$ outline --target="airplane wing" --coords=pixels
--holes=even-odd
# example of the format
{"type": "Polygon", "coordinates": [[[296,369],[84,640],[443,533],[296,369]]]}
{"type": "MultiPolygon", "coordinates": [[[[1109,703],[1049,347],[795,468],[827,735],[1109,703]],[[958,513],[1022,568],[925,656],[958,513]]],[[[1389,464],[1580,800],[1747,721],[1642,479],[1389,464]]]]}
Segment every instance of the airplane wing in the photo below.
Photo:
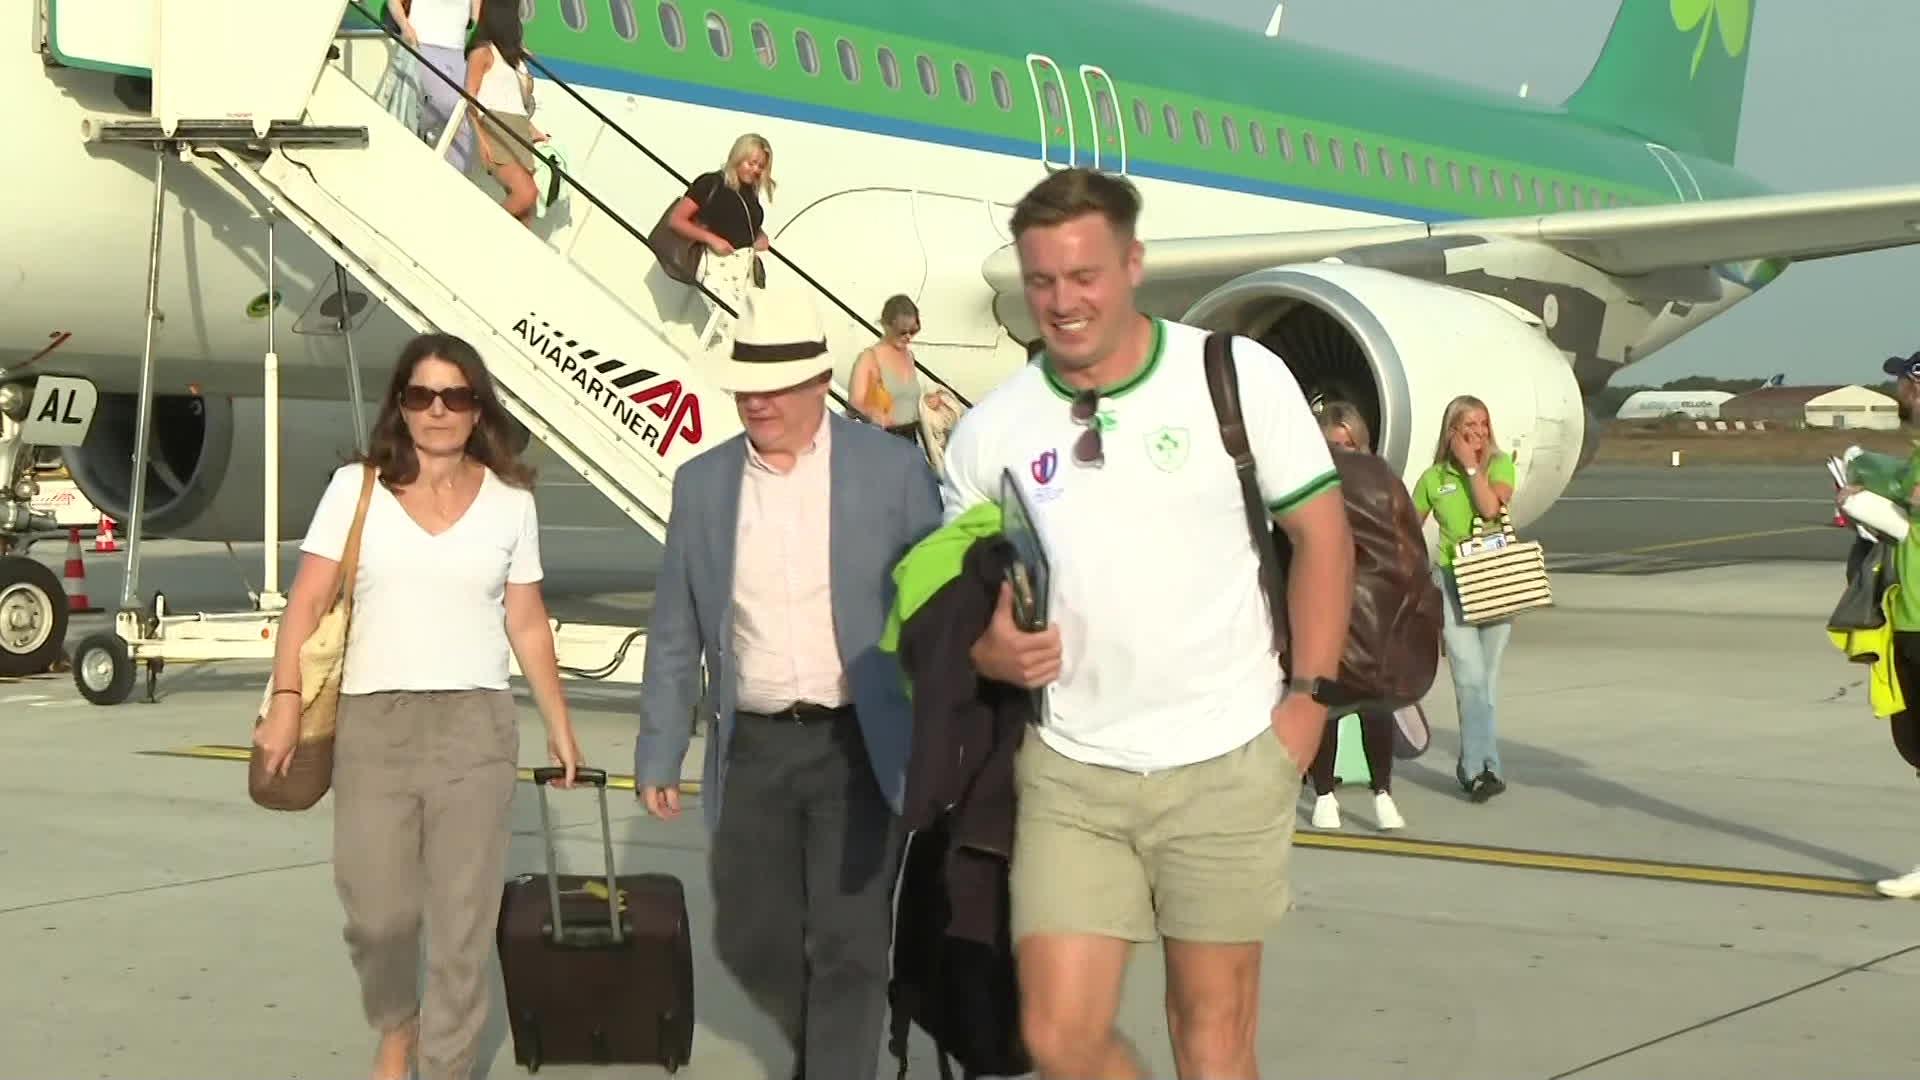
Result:
{"type": "MultiPolygon", "coordinates": [[[[1381,245],[1429,238],[1468,237],[1541,242],[1607,273],[1625,277],[1659,270],[1766,259],[1804,261],[1920,243],[1920,184],[1819,193],[1757,196],[1653,206],[1562,212],[1534,216],[1250,235],[1148,239],[1145,260],[1145,290],[1195,295],[1233,277],[1279,264],[1316,261],[1381,245]]],[[[1017,256],[1010,244],[989,256],[982,271],[997,293],[1017,296],[1020,286],[1017,256]]]]}

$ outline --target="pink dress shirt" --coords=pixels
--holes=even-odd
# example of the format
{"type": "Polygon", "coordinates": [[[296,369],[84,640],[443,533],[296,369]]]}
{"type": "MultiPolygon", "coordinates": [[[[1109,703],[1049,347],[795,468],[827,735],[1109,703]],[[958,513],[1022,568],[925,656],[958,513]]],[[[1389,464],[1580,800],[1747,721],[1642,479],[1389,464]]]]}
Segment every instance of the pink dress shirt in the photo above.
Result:
{"type": "Polygon", "coordinates": [[[794,467],[784,474],[775,469],[747,442],[736,537],[733,644],[737,669],[738,709],[770,714],[800,702],[840,707],[849,699],[833,621],[829,551],[830,497],[830,420],[824,417],[812,445],[796,456],[794,467]]]}

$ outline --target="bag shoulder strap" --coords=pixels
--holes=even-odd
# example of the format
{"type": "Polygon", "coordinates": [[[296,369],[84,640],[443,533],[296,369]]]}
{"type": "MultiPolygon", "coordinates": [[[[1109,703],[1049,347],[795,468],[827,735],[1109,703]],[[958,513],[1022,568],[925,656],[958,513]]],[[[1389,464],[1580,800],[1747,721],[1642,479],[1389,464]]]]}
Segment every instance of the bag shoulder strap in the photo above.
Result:
{"type": "Polygon", "coordinates": [[[364,524],[373,492],[376,476],[376,468],[371,464],[363,464],[363,481],[352,524],[350,528],[342,560],[343,570],[336,601],[343,604],[350,611],[352,605],[364,524]]]}
{"type": "Polygon", "coordinates": [[[1240,404],[1237,371],[1232,348],[1233,334],[1217,330],[1206,337],[1203,353],[1206,378],[1224,445],[1234,462],[1252,539],[1259,559],[1261,583],[1269,605],[1276,645],[1284,651],[1286,640],[1286,609],[1282,583],[1277,568],[1278,556],[1271,530],[1271,521],[1259,492],[1257,473],[1240,404]]]}

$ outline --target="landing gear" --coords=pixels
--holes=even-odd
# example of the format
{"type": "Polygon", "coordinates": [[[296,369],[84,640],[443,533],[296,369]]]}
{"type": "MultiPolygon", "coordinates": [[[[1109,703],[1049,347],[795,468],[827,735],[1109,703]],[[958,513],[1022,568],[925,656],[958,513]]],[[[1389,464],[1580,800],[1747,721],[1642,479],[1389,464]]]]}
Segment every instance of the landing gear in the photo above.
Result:
{"type": "Polygon", "coordinates": [[[68,601],[61,582],[50,569],[34,559],[21,556],[0,556],[0,676],[24,676],[41,674],[51,669],[59,658],[66,634],[69,615],[68,601]]]}
{"type": "Polygon", "coordinates": [[[87,635],[73,651],[73,674],[76,687],[84,698],[95,705],[116,705],[124,702],[131,693],[135,683],[135,668],[127,643],[115,631],[102,631],[87,635]]]}

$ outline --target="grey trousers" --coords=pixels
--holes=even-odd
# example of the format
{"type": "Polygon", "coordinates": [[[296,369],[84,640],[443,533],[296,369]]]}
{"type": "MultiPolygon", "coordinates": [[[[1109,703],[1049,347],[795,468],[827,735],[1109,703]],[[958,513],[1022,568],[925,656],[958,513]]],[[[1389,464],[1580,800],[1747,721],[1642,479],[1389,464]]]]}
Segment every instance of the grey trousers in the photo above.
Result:
{"type": "Polygon", "coordinates": [[[805,723],[740,715],[732,732],[724,800],[710,851],[717,954],[757,1006],[780,1024],[809,1080],[870,1080],[874,1075],[884,1031],[896,855],[895,817],[875,781],[856,721],[850,711],[843,718],[805,723]]]}
{"type": "Polygon", "coordinates": [[[375,1031],[391,1031],[419,1013],[419,1077],[423,1080],[468,1080],[490,1005],[486,978],[505,876],[509,814],[517,773],[519,740],[516,703],[508,690],[342,695],[336,737],[334,775],[334,880],[346,916],[344,936],[361,988],[364,1013],[375,1031]],[[419,993],[420,943],[424,923],[426,938],[425,999],[419,993]]]}

